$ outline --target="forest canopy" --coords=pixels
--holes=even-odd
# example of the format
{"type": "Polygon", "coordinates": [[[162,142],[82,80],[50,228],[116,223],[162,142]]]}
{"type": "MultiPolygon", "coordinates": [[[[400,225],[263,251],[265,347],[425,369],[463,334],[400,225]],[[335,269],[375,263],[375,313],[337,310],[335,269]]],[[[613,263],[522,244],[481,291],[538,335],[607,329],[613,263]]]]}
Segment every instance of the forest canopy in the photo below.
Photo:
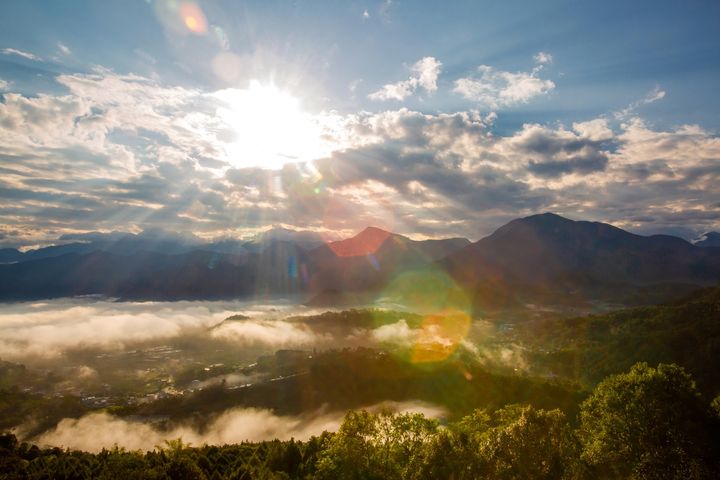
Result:
{"type": "Polygon", "coordinates": [[[611,376],[602,381],[581,405],[577,422],[558,409],[550,410],[515,404],[494,410],[479,409],[455,422],[444,424],[418,413],[349,411],[337,433],[325,432],[306,441],[271,441],[217,446],[189,446],[180,439],[146,452],[116,448],[95,454],[19,443],[13,434],[0,436],[0,479],[79,478],[216,479],[434,479],[438,478],[467,479],[573,479],[596,478],[619,479],[711,479],[720,474],[720,418],[718,414],[719,396],[710,403],[703,399],[690,375],[677,365],[661,364],[654,368],[639,362],[626,373],[611,376]]]}

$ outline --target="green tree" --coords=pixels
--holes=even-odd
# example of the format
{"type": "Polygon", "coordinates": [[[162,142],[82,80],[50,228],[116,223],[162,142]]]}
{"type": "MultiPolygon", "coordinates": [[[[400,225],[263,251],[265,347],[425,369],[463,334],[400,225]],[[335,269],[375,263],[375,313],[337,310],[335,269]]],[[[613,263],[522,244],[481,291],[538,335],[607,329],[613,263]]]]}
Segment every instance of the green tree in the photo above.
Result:
{"type": "Polygon", "coordinates": [[[478,454],[483,459],[488,477],[500,479],[560,479],[575,478],[579,475],[578,446],[576,441],[563,413],[558,409],[550,411],[537,410],[530,406],[522,407],[512,406],[495,413],[501,424],[488,430],[483,436],[478,454]]]}
{"type": "Polygon", "coordinates": [[[423,456],[423,450],[437,430],[437,421],[425,418],[422,414],[394,414],[388,411],[382,411],[376,414],[362,410],[347,414],[338,432],[332,436],[323,452],[321,452],[317,466],[317,478],[346,480],[406,478],[423,456]]]}
{"type": "Polygon", "coordinates": [[[580,426],[579,432],[583,447],[582,458],[603,478],[671,479],[712,478],[713,454],[718,452],[712,437],[717,438],[715,422],[700,396],[692,379],[682,368],[672,364],[661,364],[655,369],[644,363],[638,363],[627,373],[611,376],[600,383],[590,397],[581,405],[580,426]]]}

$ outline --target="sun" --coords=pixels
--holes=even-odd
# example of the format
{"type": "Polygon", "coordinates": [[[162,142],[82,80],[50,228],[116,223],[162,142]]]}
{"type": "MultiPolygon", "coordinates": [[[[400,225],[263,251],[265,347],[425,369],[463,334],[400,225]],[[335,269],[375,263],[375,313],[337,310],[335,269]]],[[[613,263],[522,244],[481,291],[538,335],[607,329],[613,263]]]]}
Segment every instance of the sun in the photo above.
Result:
{"type": "Polygon", "coordinates": [[[226,148],[229,163],[236,168],[251,167],[258,167],[266,169],[280,169],[287,163],[308,161],[326,156],[328,152],[327,142],[323,140],[323,130],[319,116],[306,113],[302,109],[299,99],[273,85],[263,85],[256,81],[252,81],[247,89],[226,89],[215,93],[224,105],[216,111],[220,119],[232,132],[232,138],[227,141],[226,148]]]}

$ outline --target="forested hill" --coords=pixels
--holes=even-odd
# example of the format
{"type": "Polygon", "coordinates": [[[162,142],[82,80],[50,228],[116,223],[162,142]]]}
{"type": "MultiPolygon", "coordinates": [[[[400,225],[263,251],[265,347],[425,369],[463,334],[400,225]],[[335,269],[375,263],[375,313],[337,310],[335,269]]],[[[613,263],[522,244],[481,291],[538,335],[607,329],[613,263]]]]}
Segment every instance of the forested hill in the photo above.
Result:
{"type": "Polygon", "coordinates": [[[720,388],[720,286],[700,290],[679,301],[662,305],[620,310],[601,315],[562,319],[545,319],[520,325],[517,332],[523,342],[534,347],[534,353],[530,363],[545,373],[571,378],[587,385],[594,385],[607,375],[624,371],[636,362],[644,361],[654,365],[660,362],[675,363],[684,367],[695,377],[701,390],[709,394],[716,394],[720,388]]]}
{"type": "Polygon", "coordinates": [[[187,446],[177,439],[148,452],[114,449],[91,453],[53,448],[43,449],[25,443],[19,444],[12,434],[0,435],[0,479],[61,478],[230,479],[314,479],[318,480],[359,479],[492,479],[515,480],[538,479],[713,479],[719,476],[720,442],[719,396],[710,405],[701,398],[690,376],[679,366],[663,364],[654,369],[645,364],[636,364],[630,371],[604,379],[581,407],[577,427],[573,428],[562,411],[537,409],[531,406],[512,405],[493,411],[477,410],[456,422],[444,426],[421,414],[356,411],[347,414],[338,432],[321,434],[306,441],[275,441],[217,446],[187,446]]]}

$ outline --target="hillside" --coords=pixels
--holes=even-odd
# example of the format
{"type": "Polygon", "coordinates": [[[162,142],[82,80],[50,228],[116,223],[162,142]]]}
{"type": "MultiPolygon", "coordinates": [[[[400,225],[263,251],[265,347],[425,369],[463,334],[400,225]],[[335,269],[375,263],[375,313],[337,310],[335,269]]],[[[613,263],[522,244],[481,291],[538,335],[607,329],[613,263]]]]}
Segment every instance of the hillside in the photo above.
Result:
{"type": "Polygon", "coordinates": [[[655,291],[658,299],[668,294],[678,295],[698,287],[711,285],[720,280],[720,250],[697,247],[680,238],[664,235],[642,236],[633,234],[608,224],[583,221],[573,221],[551,213],[545,213],[511,221],[487,237],[448,256],[441,263],[449,272],[472,292],[480,305],[496,302],[493,296],[505,296],[507,302],[580,303],[591,301],[611,301],[631,304],[633,296],[655,291]]]}
{"type": "Polygon", "coordinates": [[[675,363],[687,369],[697,380],[699,388],[710,395],[717,394],[720,388],[720,371],[717,367],[720,356],[720,286],[698,291],[682,300],[667,304],[621,310],[601,315],[563,319],[548,319],[517,325],[515,333],[521,341],[533,349],[530,361],[536,374],[558,376],[592,386],[607,375],[624,371],[636,362],[643,361],[651,364],[664,363],[675,363]]]}

